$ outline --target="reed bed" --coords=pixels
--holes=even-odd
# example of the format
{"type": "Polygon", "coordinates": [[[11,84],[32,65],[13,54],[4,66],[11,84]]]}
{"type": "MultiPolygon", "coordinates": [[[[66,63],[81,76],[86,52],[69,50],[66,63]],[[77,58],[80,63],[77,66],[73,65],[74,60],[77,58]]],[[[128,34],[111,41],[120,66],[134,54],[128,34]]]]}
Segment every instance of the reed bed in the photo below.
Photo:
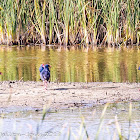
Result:
{"type": "Polygon", "coordinates": [[[78,0],[18,0],[4,0],[0,2],[0,44],[15,45],[41,44],[49,44],[72,45],[78,44],[107,45],[118,45],[116,46],[131,44],[131,45],[135,44],[140,45],[140,7],[139,9],[140,1],[138,0],[78,0]]]}

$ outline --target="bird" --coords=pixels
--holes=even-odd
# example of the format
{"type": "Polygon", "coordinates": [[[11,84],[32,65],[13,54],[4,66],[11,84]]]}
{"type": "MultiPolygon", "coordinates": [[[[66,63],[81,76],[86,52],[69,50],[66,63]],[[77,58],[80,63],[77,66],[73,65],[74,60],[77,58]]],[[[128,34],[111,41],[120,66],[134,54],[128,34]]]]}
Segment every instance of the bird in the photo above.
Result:
{"type": "Polygon", "coordinates": [[[139,71],[140,69],[140,65],[138,69],[139,71]]]}
{"type": "Polygon", "coordinates": [[[0,75],[2,75],[2,72],[0,72],[0,75]]]}
{"type": "Polygon", "coordinates": [[[44,63],[43,65],[42,63],[39,69],[40,73],[41,73],[41,72],[45,67],[44,63]]]}
{"type": "Polygon", "coordinates": [[[43,83],[45,87],[46,90],[47,88],[47,82],[49,81],[50,77],[50,69],[48,68],[52,67],[48,64],[43,65],[45,64],[41,64],[40,68],[39,69],[40,73],[40,77],[43,82],[43,83]]]}

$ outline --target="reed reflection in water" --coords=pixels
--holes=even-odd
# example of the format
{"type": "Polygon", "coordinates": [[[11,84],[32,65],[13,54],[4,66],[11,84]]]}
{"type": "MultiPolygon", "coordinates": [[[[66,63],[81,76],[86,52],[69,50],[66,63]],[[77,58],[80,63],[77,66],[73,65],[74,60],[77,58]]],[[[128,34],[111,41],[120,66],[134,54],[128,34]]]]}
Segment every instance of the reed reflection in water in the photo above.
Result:
{"type": "Polygon", "coordinates": [[[140,65],[140,61],[139,56],[140,56],[140,52],[139,48],[121,48],[117,49],[113,48],[85,48],[73,47],[69,48],[59,47],[42,47],[38,46],[24,47],[4,47],[0,46],[0,71],[4,74],[0,78],[1,81],[8,80],[19,80],[23,77],[23,81],[40,81],[39,72],[39,68],[40,64],[44,63],[49,63],[51,66],[51,81],[68,82],[140,82],[140,71],[138,71],[138,66],[140,65]]]}

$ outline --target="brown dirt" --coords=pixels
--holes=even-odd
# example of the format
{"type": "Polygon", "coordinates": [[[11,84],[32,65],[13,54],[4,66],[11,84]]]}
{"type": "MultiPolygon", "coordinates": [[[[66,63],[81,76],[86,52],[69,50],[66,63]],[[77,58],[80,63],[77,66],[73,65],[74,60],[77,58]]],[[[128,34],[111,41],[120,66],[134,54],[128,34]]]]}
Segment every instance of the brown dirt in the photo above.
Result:
{"type": "Polygon", "coordinates": [[[13,106],[17,106],[39,108],[43,108],[44,105],[49,106],[54,109],[72,108],[79,107],[90,107],[95,106],[99,104],[104,104],[108,102],[112,103],[116,102],[135,101],[140,101],[140,84],[138,83],[115,83],[109,82],[77,83],[50,83],[48,84],[48,88],[46,91],[41,82],[11,82],[7,81],[5,82],[1,82],[0,85],[0,108],[10,107],[13,106]]]}

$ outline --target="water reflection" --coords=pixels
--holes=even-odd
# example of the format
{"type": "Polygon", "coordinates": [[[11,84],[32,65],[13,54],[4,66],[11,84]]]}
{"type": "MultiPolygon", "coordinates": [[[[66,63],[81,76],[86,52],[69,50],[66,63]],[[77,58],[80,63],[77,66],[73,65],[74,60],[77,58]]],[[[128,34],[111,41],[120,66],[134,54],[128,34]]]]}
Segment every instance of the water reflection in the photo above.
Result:
{"type": "Polygon", "coordinates": [[[61,82],[98,82],[96,81],[103,82],[107,81],[118,82],[139,82],[140,77],[140,73],[137,69],[140,64],[139,56],[140,54],[140,50],[137,48],[121,48],[117,49],[113,48],[82,48],[74,47],[68,48],[60,47],[54,46],[56,47],[47,47],[33,46],[31,47],[0,47],[0,71],[4,73],[0,78],[1,81],[8,80],[18,80],[22,78],[22,76],[24,81],[30,80],[33,81],[39,81],[40,78],[38,69],[41,63],[49,63],[51,66],[51,81],[59,80],[61,82]]]}

